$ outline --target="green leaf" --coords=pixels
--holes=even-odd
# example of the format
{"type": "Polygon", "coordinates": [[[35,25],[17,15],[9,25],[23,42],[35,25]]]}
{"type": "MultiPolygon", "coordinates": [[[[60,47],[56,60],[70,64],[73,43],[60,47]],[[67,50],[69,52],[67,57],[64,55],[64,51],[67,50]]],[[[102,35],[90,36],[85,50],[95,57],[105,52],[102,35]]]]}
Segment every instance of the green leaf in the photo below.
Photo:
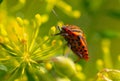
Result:
{"type": "Polygon", "coordinates": [[[0,5],[3,1],[4,0],[0,0],[0,5]]]}
{"type": "Polygon", "coordinates": [[[16,79],[20,78],[22,73],[22,67],[17,67],[12,71],[14,72],[10,73],[10,75],[8,79],[8,81],[14,81],[16,79]]]}
{"type": "Polygon", "coordinates": [[[108,14],[108,16],[118,19],[120,19],[120,11],[110,10],[109,10],[107,14],[108,14]]]}
{"type": "Polygon", "coordinates": [[[34,69],[32,68],[26,68],[26,73],[28,81],[36,81],[34,71],[33,73],[34,69]]]}
{"type": "Polygon", "coordinates": [[[12,56],[17,56],[17,55],[12,48],[8,45],[0,43],[0,45],[4,48],[6,52],[12,56]]]}
{"type": "Polygon", "coordinates": [[[110,38],[108,39],[115,38],[119,38],[120,37],[120,33],[116,31],[108,30],[103,31],[99,32],[99,35],[103,38],[110,38]]]}
{"type": "Polygon", "coordinates": [[[0,70],[7,71],[8,71],[7,67],[2,64],[0,64],[0,70]]]}

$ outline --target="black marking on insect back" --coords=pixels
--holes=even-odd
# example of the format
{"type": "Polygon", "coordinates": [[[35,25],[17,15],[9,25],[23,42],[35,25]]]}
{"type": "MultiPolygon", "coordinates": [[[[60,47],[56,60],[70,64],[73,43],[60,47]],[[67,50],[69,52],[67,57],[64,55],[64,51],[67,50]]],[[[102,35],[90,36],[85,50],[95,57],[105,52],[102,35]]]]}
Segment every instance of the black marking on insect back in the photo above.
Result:
{"type": "Polygon", "coordinates": [[[81,45],[81,43],[82,42],[78,41],[78,45],[81,45]]]}
{"type": "Polygon", "coordinates": [[[81,52],[84,50],[80,49],[80,53],[81,52]]]}
{"type": "Polygon", "coordinates": [[[79,40],[76,40],[76,42],[79,42],[79,40]]]}
{"type": "Polygon", "coordinates": [[[75,54],[78,50],[75,48],[72,49],[75,54]]]}
{"type": "Polygon", "coordinates": [[[72,47],[72,48],[76,48],[76,45],[70,42],[70,43],[72,47]]]}
{"type": "Polygon", "coordinates": [[[77,40],[80,44],[81,42],[80,43],[81,36],[77,36],[76,42],[77,40]]]}
{"type": "Polygon", "coordinates": [[[87,52],[86,54],[83,55],[83,58],[89,57],[88,56],[87,52]]]}
{"type": "Polygon", "coordinates": [[[86,48],[84,47],[86,46],[82,46],[82,49],[86,48]]]}
{"type": "Polygon", "coordinates": [[[77,38],[77,40],[80,40],[81,36],[78,35],[77,38]]]}
{"type": "Polygon", "coordinates": [[[73,45],[73,48],[76,49],[76,45],[73,45]]]}
{"type": "Polygon", "coordinates": [[[74,38],[74,34],[69,34],[70,39],[71,38],[74,38]]]}
{"type": "Polygon", "coordinates": [[[75,39],[71,39],[72,43],[74,40],[75,39]]]}
{"type": "Polygon", "coordinates": [[[75,36],[75,34],[73,33],[70,34],[73,36],[75,36]]]}
{"type": "Polygon", "coordinates": [[[80,42],[80,40],[76,39],[77,42],[80,42]]]}
{"type": "Polygon", "coordinates": [[[87,50],[84,50],[84,52],[87,52],[87,50]]]}

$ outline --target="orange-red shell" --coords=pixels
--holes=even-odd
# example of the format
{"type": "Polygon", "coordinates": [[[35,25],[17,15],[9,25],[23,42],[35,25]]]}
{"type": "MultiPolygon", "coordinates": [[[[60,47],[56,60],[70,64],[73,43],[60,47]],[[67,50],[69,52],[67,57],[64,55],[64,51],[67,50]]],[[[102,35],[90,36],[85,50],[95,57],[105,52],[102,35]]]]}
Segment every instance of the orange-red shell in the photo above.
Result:
{"type": "Polygon", "coordinates": [[[88,51],[85,37],[83,31],[78,27],[74,25],[66,25],[62,27],[60,32],[60,36],[61,34],[65,39],[66,40],[68,45],[75,54],[81,59],[89,60],[87,59],[89,59],[88,55],[88,51]]]}

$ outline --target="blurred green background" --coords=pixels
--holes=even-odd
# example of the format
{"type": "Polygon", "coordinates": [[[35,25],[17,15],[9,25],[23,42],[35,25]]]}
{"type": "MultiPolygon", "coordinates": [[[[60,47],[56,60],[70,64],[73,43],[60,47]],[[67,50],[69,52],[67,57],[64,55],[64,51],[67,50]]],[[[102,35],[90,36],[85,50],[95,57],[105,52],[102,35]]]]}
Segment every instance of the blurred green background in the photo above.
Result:
{"type": "MultiPolygon", "coordinates": [[[[0,0],[0,24],[3,24],[4,22],[10,20],[8,19],[12,17],[14,18],[19,17],[23,19],[32,20],[36,14],[39,14],[45,16],[46,20],[45,23],[42,23],[39,34],[42,38],[43,37],[49,34],[50,28],[53,26],[57,26],[59,22],[61,22],[65,24],[77,25],[78,26],[83,30],[86,36],[86,40],[88,45],[89,54],[89,58],[90,57],[88,62],[81,60],[81,61],[77,63],[80,64],[82,68],[82,72],[84,73],[86,77],[85,81],[93,81],[97,75],[97,73],[105,68],[112,69],[120,69],[120,0],[4,0],[0,0]]],[[[63,47],[61,47],[60,50],[63,50],[63,47]]],[[[61,39],[62,38],[58,39],[61,40],[61,39]]],[[[102,80],[105,81],[107,80],[102,80]]]]}

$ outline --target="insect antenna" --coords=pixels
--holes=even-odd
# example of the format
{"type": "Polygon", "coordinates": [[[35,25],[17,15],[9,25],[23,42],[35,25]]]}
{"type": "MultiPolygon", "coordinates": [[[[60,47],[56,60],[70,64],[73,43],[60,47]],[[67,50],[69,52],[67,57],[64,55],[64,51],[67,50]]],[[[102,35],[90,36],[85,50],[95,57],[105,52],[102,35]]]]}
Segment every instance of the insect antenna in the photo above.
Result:
{"type": "Polygon", "coordinates": [[[55,15],[58,21],[62,21],[61,20],[53,8],[52,10],[53,14],[55,15]]]}
{"type": "MultiPolygon", "coordinates": [[[[58,28],[59,32],[59,33],[54,34],[54,36],[59,35],[61,35],[63,33],[61,32],[62,30],[60,26],[55,26],[57,30],[58,28]]],[[[55,11],[56,10],[52,9],[53,14],[55,15],[58,21],[61,21],[60,17],[58,15],[55,11]]],[[[63,46],[63,55],[65,55],[65,51],[67,44],[63,46]]],[[[63,40],[63,39],[62,38],[62,40],[63,40]]]]}
{"type": "MultiPolygon", "coordinates": [[[[61,21],[60,17],[58,15],[55,11],[56,10],[52,9],[53,14],[55,15],[58,21],[61,21]]],[[[61,30],[62,29],[58,26],[56,26],[56,30],[57,28],[60,32],[61,30]]]]}

